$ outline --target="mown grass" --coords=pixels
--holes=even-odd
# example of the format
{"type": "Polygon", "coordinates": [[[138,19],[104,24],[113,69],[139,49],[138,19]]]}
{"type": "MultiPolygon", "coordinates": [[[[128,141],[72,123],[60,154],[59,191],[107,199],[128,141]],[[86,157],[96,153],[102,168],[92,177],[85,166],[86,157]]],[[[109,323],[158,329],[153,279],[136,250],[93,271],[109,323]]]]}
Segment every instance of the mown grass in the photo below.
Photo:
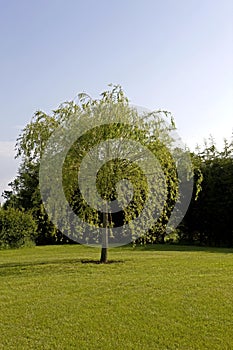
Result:
{"type": "Polygon", "coordinates": [[[97,249],[75,245],[71,246],[61,246],[39,247],[16,250],[0,251],[0,349],[63,349],[92,350],[96,349],[149,350],[182,349],[188,350],[209,349],[215,350],[233,349],[233,250],[221,249],[209,249],[190,247],[160,246],[133,249],[126,247],[110,250],[110,259],[116,262],[106,265],[91,263],[85,263],[81,261],[98,260],[100,253],[97,249]]]}

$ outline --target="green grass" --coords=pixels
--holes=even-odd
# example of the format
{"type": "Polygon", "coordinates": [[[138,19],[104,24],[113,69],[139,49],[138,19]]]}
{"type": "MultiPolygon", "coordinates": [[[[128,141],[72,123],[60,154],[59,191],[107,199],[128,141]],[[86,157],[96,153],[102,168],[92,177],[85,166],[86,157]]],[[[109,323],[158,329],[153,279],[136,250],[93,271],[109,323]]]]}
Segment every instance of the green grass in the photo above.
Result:
{"type": "Polygon", "coordinates": [[[97,249],[74,245],[75,246],[57,246],[28,248],[17,250],[0,251],[0,349],[26,350],[31,349],[68,349],[83,350],[102,349],[127,350],[182,349],[189,350],[207,349],[216,350],[233,349],[233,250],[221,249],[208,249],[191,247],[159,246],[133,249],[128,247],[110,250],[109,258],[117,262],[106,265],[90,263],[82,263],[82,259],[98,260],[100,253],[97,249]]]}

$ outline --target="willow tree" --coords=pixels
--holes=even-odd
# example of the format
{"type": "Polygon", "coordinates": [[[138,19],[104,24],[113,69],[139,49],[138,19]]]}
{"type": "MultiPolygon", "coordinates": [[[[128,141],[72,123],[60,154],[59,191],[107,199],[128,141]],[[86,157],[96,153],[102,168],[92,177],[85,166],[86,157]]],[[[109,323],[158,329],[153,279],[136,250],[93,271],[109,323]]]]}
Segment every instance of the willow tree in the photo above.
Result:
{"type": "Polygon", "coordinates": [[[50,115],[44,113],[40,111],[35,114],[32,120],[24,129],[17,142],[18,154],[23,157],[23,163],[35,164],[40,167],[40,188],[44,207],[50,219],[64,235],[80,243],[101,247],[101,262],[107,262],[107,252],[109,247],[126,244],[132,241],[155,241],[164,236],[172,215],[175,223],[180,209],[176,206],[179,195],[179,172],[177,172],[177,161],[185,163],[184,169],[185,177],[191,171],[190,166],[179,147],[174,141],[174,134],[175,126],[170,114],[160,111],[142,113],[130,105],[128,100],[120,86],[111,86],[109,90],[102,93],[99,99],[92,100],[87,94],[80,94],[78,103],[72,101],[64,103],[50,115]]]}

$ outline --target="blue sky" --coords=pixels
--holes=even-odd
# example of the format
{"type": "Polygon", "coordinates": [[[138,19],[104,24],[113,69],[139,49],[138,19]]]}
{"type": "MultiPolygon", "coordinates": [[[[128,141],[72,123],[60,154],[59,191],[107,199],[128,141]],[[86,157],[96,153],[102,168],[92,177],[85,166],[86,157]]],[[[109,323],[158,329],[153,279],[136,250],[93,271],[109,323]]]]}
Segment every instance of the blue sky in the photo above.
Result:
{"type": "Polygon", "coordinates": [[[79,92],[84,91],[96,97],[111,83],[121,84],[132,103],[151,109],[166,109],[174,114],[179,133],[184,141],[191,149],[211,133],[219,144],[224,136],[230,138],[233,126],[233,0],[163,0],[122,0],[114,1],[100,0],[74,1],[68,0],[0,1],[0,116],[1,120],[0,139],[0,191],[6,188],[8,182],[15,177],[18,164],[14,159],[13,145],[20,131],[29,121],[35,111],[39,109],[49,112],[62,102],[71,99],[79,92]]]}

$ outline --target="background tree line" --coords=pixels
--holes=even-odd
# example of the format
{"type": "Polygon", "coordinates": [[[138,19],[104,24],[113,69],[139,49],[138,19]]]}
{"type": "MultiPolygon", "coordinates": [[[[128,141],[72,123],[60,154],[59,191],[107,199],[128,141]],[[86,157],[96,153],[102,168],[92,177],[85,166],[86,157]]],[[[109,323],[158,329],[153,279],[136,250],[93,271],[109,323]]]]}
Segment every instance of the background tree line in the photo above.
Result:
{"type": "Polygon", "coordinates": [[[208,142],[205,141],[203,150],[197,148],[196,152],[193,156],[195,162],[199,164],[199,168],[203,178],[202,185],[202,189],[199,194],[197,200],[192,199],[187,213],[182,223],[179,228],[178,233],[179,241],[186,243],[213,246],[224,246],[233,247],[233,136],[230,141],[224,140],[224,148],[219,152],[212,137],[208,142]]]}

